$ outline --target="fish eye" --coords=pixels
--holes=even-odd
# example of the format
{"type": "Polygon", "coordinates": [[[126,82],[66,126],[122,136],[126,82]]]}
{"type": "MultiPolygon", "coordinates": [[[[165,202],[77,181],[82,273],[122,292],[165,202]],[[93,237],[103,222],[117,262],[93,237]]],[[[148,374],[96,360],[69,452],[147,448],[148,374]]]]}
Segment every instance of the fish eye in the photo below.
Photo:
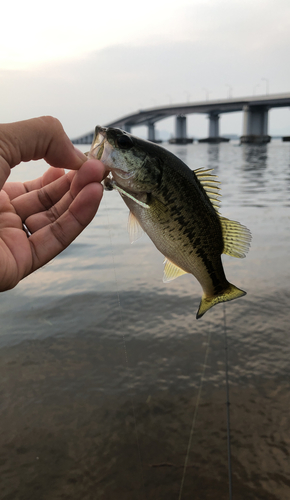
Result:
{"type": "Polygon", "coordinates": [[[128,136],[127,135],[123,135],[117,138],[117,142],[118,146],[122,149],[129,149],[133,147],[133,143],[132,139],[128,136]]]}

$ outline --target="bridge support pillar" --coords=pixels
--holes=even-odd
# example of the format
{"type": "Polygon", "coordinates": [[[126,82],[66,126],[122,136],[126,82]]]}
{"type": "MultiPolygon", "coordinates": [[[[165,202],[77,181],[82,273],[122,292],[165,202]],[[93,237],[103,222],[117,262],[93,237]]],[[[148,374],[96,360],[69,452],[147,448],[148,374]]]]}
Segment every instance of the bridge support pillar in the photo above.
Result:
{"type": "Polygon", "coordinates": [[[162,143],[162,140],[160,140],[156,138],[155,129],[155,123],[153,122],[149,122],[147,123],[148,131],[148,140],[155,143],[162,143]]]}
{"type": "Polygon", "coordinates": [[[268,134],[268,108],[265,106],[250,106],[248,105],[244,107],[243,126],[243,134],[240,139],[242,143],[249,143],[262,144],[270,142],[271,138],[268,134]]]}
{"type": "Polygon", "coordinates": [[[209,113],[208,117],[209,119],[209,135],[208,137],[204,139],[200,139],[199,142],[204,143],[204,142],[209,143],[214,143],[214,144],[222,142],[229,142],[229,139],[224,138],[219,136],[219,119],[220,117],[218,113],[209,113]]]}
{"type": "Polygon", "coordinates": [[[217,114],[213,114],[212,112],[209,116],[209,138],[216,140],[218,137],[219,139],[219,120],[220,116],[217,114]]]}
{"type": "Polygon", "coordinates": [[[187,138],[187,120],[186,116],[180,115],[178,116],[176,116],[175,125],[175,132],[176,140],[180,140],[182,141],[187,138]]]}
{"type": "Polygon", "coordinates": [[[170,139],[168,143],[183,144],[193,143],[193,138],[187,138],[187,120],[186,116],[182,115],[177,115],[175,121],[175,138],[170,139]]]}
{"type": "Polygon", "coordinates": [[[148,140],[154,142],[155,142],[155,127],[154,122],[149,122],[148,125],[148,140]]]}

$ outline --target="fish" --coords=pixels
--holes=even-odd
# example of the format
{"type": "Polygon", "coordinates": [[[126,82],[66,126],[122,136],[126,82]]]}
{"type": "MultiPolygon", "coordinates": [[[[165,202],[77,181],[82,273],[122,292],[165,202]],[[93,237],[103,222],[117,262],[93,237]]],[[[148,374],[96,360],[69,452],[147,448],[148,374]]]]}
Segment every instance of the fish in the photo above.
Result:
{"type": "Polygon", "coordinates": [[[107,190],[117,190],[130,210],[128,225],[131,242],[135,241],[144,231],[164,257],[164,272],[163,279],[165,283],[187,273],[193,275],[199,282],[203,291],[196,318],[200,318],[214,305],[244,296],[246,292],[231,284],[226,278],[220,254],[226,254],[239,258],[244,258],[250,246],[251,234],[247,228],[238,222],[222,217],[219,212],[220,189],[218,180],[211,170],[200,168],[192,171],[181,159],[160,145],[134,136],[118,128],[97,126],[88,157],[102,160],[108,174],[103,184],[107,190]]]}

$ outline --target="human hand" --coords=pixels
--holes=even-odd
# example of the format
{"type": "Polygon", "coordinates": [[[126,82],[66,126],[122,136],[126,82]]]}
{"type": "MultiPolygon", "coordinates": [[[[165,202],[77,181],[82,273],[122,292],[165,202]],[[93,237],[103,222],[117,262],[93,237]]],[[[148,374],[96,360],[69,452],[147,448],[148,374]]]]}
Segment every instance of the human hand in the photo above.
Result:
{"type": "Polygon", "coordinates": [[[100,183],[104,176],[104,166],[100,161],[87,159],[80,151],[76,150],[65,133],[59,121],[50,117],[42,117],[15,123],[0,125],[0,291],[11,289],[22,279],[48,262],[68,246],[92,220],[97,210],[102,197],[103,189],[100,183]],[[35,160],[43,158],[51,167],[40,177],[32,181],[24,182],[6,182],[11,168],[23,161],[35,160]],[[23,228],[24,222],[32,236],[28,237],[23,228]],[[62,169],[72,169],[67,173],[62,169]]]}

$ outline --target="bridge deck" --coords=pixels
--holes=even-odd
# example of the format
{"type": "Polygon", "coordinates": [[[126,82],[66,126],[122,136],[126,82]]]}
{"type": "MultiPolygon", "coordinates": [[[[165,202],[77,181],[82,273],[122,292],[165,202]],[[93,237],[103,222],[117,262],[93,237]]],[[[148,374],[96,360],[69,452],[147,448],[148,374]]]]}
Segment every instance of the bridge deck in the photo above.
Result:
{"type": "MultiPolygon", "coordinates": [[[[122,117],[107,124],[104,126],[122,128],[153,124],[168,117],[173,116],[192,114],[196,113],[218,115],[224,113],[236,112],[241,111],[247,106],[254,107],[264,107],[268,109],[273,108],[290,106],[290,93],[285,93],[281,94],[276,94],[235,98],[219,100],[210,100],[198,102],[176,104],[145,109],[122,117]]],[[[89,132],[72,141],[75,143],[81,143],[89,139],[93,136],[93,132],[89,132]]]]}

